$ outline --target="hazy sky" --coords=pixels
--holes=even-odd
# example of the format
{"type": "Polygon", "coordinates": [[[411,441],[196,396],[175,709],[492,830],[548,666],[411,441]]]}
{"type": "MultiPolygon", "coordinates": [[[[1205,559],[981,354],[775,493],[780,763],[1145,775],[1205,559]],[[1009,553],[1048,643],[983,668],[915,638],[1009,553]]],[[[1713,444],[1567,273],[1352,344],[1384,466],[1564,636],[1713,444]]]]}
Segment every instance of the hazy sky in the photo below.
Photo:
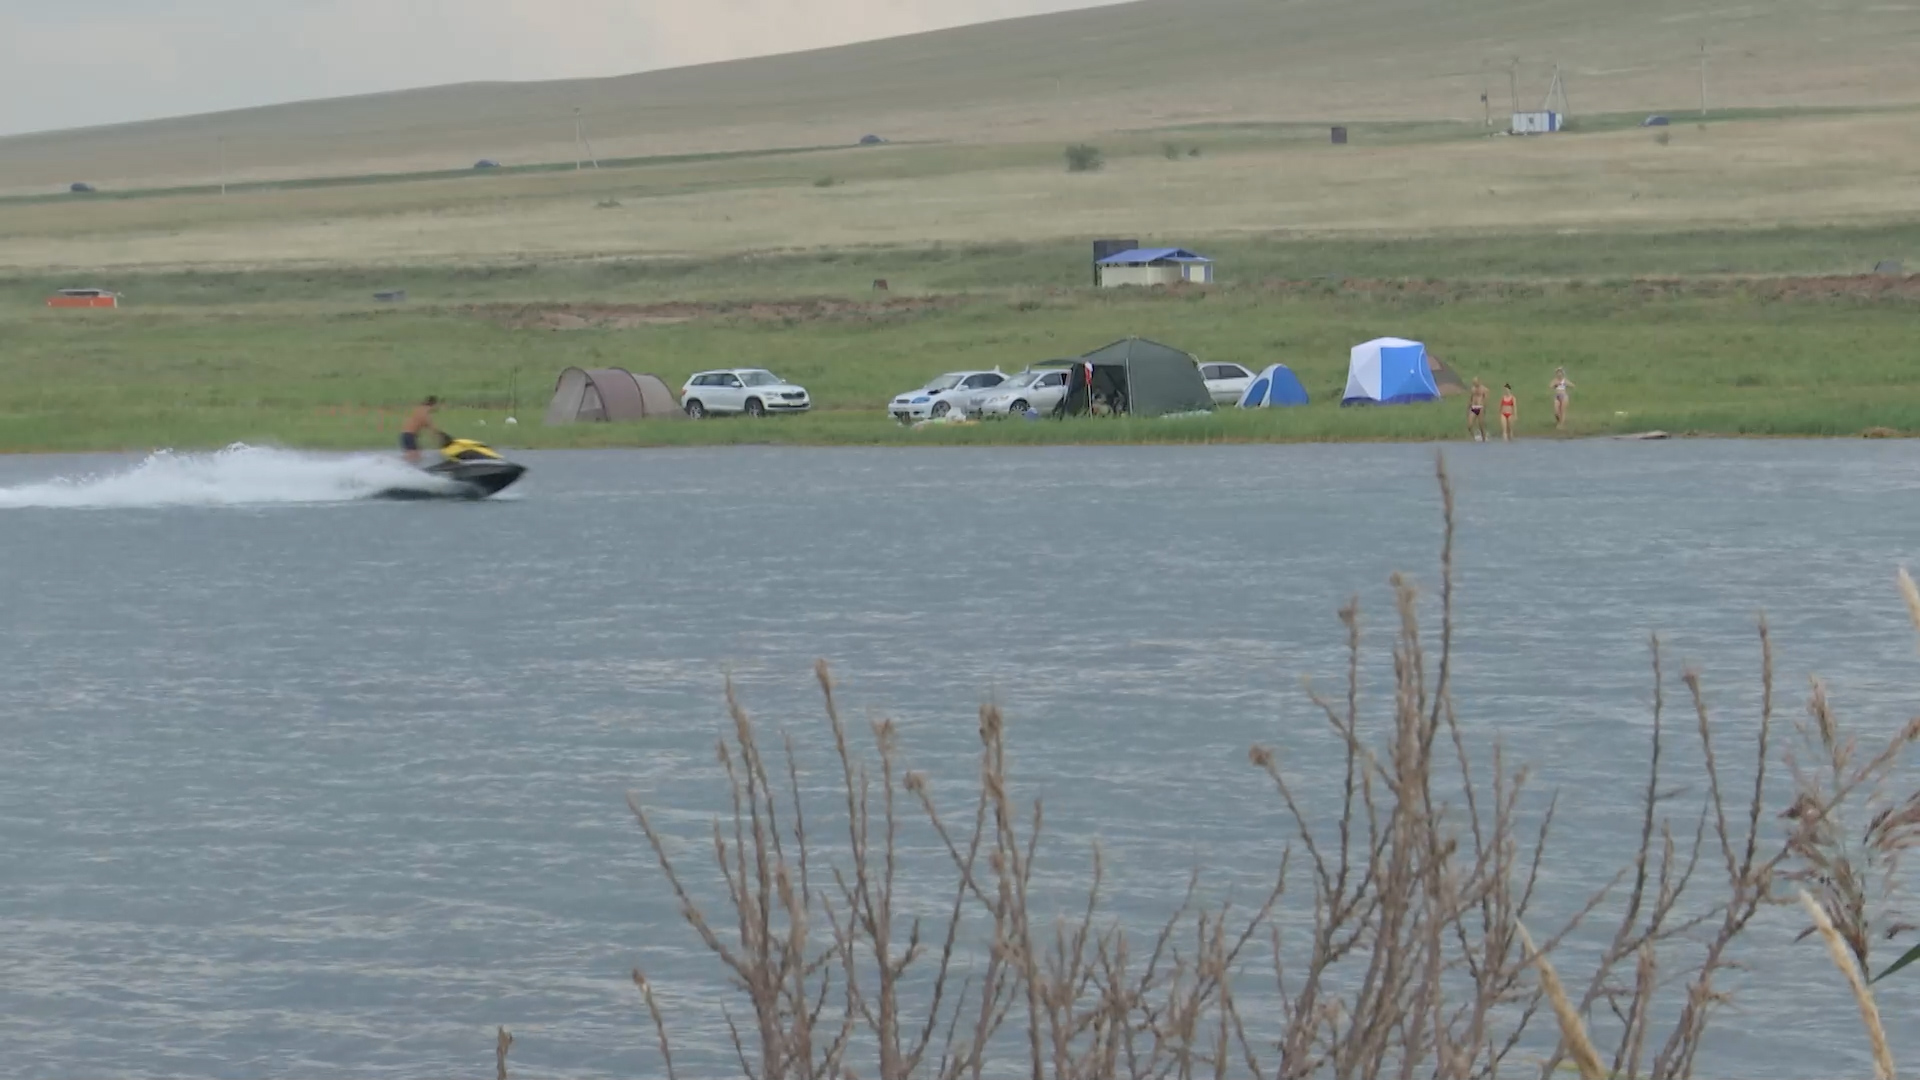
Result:
{"type": "Polygon", "coordinates": [[[605,75],[822,46],[1006,17],[1089,6],[1113,0],[0,0],[0,134],[109,123],[305,99],[486,79],[526,80],[605,75]]]}

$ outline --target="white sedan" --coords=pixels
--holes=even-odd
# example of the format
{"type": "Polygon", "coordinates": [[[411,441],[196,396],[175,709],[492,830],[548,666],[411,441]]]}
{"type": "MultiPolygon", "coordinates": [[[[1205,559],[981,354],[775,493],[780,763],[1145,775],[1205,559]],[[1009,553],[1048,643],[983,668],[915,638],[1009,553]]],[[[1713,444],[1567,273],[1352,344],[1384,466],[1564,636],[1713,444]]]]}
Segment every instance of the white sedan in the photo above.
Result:
{"type": "Polygon", "coordinates": [[[773,413],[806,412],[811,406],[806,388],[787,382],[766,369],[717,369],[698,373],[688,379],[681,392],[682,408],[688,416],[697,419],[710,415],[737,413],[758,417],[773,413]]]}
{"type": "Polygon", "coordinates": [[[989,391],[1005,382],[1007,376],[996,370],[950,372],[937,377],[921,388],[898,395],[891,400],[887,410],[893,418],[903,422],[930,418],[938,420],[956,412],[961,418],[978,411],[979,400],[989,391]]]}
{"type": "Polygon", "coordinates": [[[1062,368],[1021,371],[980,400],[979,410],[983,416],[1020,416],[1030,408],[1042,414],[1050,412],[1067,393],[1069,370],[1062,368]]]}
{"type": "Polygon", "coordinates": [[[1246,368],[1236,363],[1208,362],[1200,365],[1200,370],[1210,396],[1216,405],[1230,406],[1236,405],[1255,376],[1246,368]]]}

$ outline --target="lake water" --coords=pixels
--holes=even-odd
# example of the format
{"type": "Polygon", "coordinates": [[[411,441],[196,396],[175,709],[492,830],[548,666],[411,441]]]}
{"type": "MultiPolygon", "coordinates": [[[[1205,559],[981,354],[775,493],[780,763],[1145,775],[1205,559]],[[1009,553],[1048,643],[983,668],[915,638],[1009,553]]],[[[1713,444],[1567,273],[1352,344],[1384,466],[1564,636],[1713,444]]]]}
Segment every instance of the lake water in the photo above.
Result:
{"type": "MultiPolygon", "coordinates": [[[[976,705],[991,697],[1006,707],[1021,793],[1045,798],[1055,866],[1077,870],[1096,837],[1109,853],[1112,910],[1144,924],[1167,913],[1196,862],[1215,886],[1257,887],[1277,863],[1285,822],[1246,748],[1272,742],[1312,790],[1333,750],[1299,686],[1304,674],[1335,685],[1345,670],[1336,608],[1354,594],[1370,613],[1369,682],[1389,679],[1390,572],[1435,581],[1440,520],[1429,446],[893,450],[752,448],[537,454],[516,497],[478,504],[370,503],[349,498],[393,464],[258,450],[168,459],[25,457],[0,461],[0,1041],[10,1076],[435,1077],[490,1069],[494,1025],[514,1031],[516,1068],[540,1077],[658,1074],[629,969],[645,963],[678,1023],[687,1075],[723,1074],[720,971],[681,922],[622,799],[631,790],[681,839],[689,877],[710,883],[701,834],[720,799],[714,752],[727,673],[756,717],[794,732],[813,787],[835,780],[809,665],[833,662],[851,718],[896,717],[908,758],[954,798],[974,769],[976,705]]],[[[1541,928],[1609,877],[1624,856],[1649,719],[1648,633],[1702,669],[1731,743],[1755,713],[1755,613],[1771,616],[1788,721],[1818,671],[1856,731],[1875,738],[1915,712],[1916,650],[1893,574],[1920,550],[1920,443],[1537,442],[1449,448],[1460,505],[1458,701],[1471,730],[1501,736],[1564,800],[1541,928]]],[[[1851,1003],[1816,946],[1788,944],[1798,918],[1766,914],[1702,1073],[1759,1078],[1869,1072],[1851,1003]]],[[[1912,979],[1882,996],[1898,1054],[1920,1061],[1912,979]]]]}

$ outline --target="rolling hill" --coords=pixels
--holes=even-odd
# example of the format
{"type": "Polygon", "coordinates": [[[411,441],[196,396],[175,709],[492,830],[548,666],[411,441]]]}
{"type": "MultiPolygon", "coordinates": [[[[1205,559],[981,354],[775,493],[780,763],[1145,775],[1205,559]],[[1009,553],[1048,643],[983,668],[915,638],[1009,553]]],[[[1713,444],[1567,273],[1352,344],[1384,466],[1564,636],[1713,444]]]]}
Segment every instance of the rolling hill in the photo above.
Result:
{"type": "Polygon", "coordinates": [[[897,141],[1038,142],[1121,130],[1276,121],[1479,118],[1484,91],[1494,114],[1539,103],[1554,65],[1563,67],[1573,112],[1684,109],[1699,103],[1701,41],[1707,42],[1710,104],[1756,108],[1920,103],[1920,7],[1877,0],[1623,0],[1601,5],[1588,0],[1141,0],[1135,3],[1006,21],[814,51],[593,80],[460,85],[0,139],[0,193],[45,192],[82,179],[106,189],[209,182],[224,168],[231,179],[267,179],[459,168],[485,156],[508,164],[572,159],[575,109],[598,156],[613,157],[848,143],[871,131],[897,141]]]}

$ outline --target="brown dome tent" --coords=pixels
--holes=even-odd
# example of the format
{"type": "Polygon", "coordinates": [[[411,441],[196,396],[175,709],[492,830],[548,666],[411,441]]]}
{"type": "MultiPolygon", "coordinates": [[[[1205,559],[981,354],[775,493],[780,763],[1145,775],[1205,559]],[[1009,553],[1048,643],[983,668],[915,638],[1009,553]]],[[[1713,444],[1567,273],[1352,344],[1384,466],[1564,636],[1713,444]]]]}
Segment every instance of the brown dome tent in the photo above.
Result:
{"type": "Polygon", "coordinates": [[[1458,375],[1438,356],[1430,350],[1427,353],[1428,365],[1441,396],[1451,396],[1467,392],[1467,387],[1458,375]]]}
{"type": "Polygon", "coordinates": [[[619,421],[678,417],[683,416],[668,385],[652,373],[636,375],[623,368],[587,369],[569,366],[560,374],[545,420],[550,425],[589,421],[619,421]]]}

